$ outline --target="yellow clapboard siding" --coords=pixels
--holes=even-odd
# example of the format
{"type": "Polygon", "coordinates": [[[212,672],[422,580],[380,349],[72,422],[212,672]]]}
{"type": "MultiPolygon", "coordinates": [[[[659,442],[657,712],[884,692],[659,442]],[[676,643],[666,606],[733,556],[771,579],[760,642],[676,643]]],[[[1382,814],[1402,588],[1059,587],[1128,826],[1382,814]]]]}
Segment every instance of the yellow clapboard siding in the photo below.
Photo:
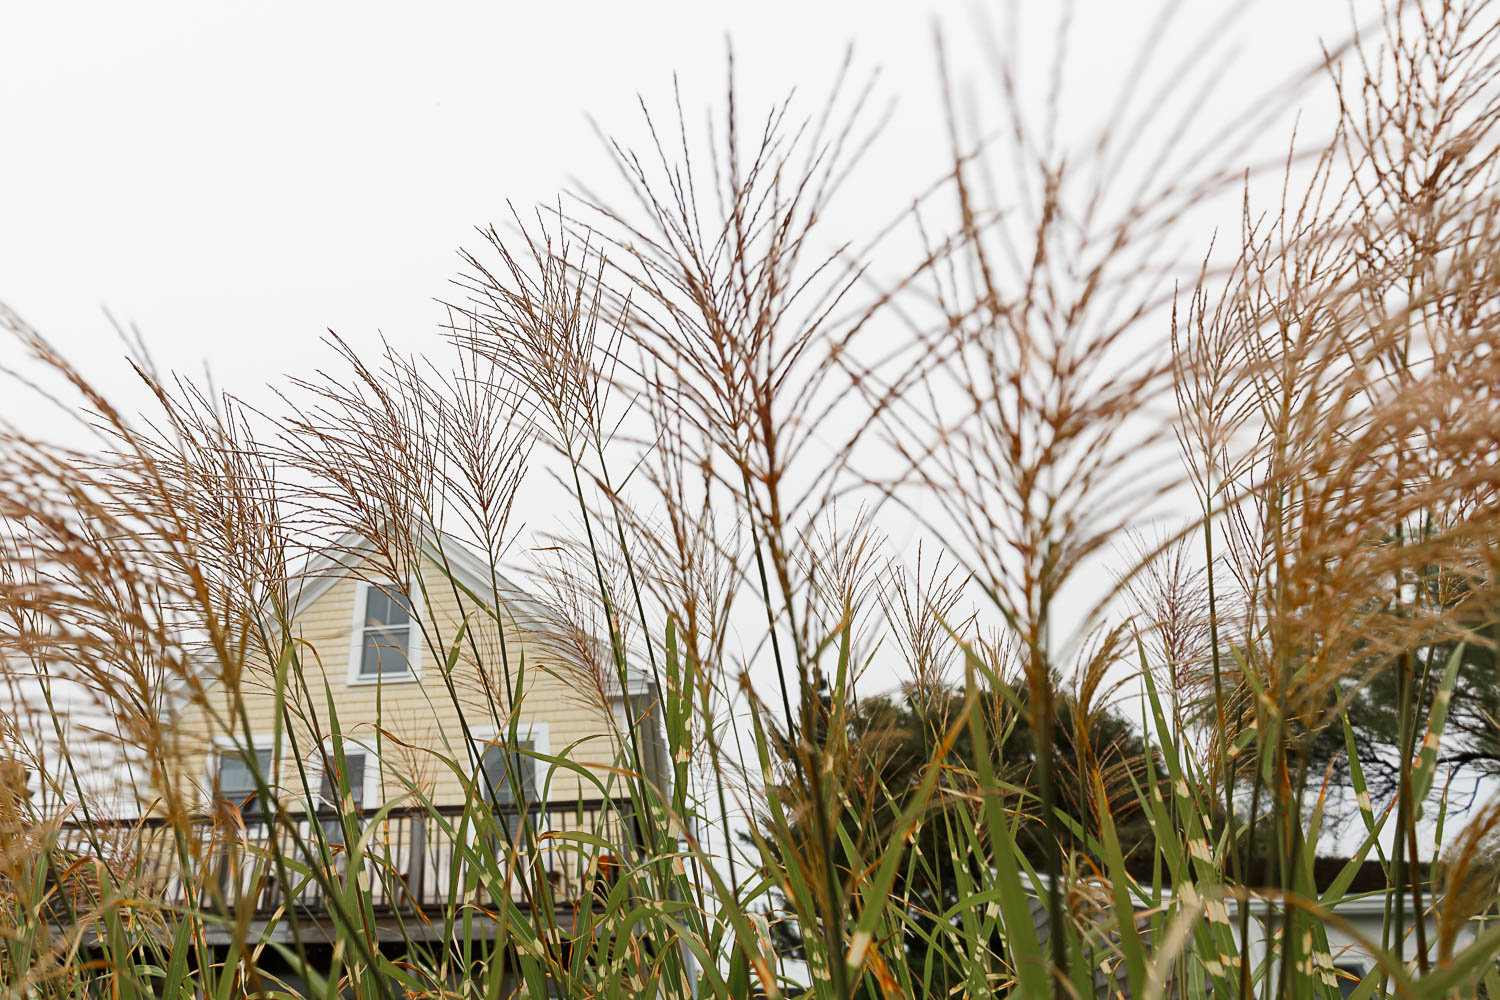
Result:
{"type": "MultiPolygon", "coordinates": [[[[351,683],[358,571],[345,574],[298,614],[292,628],[306,690],[290,690],[285,699],[292,720],[276,781],[289,797],[302,799],[301,779],[290,757],[294,743],[304,760],[311,758],[316,737],[330,733],[328,699],[330,693],[343,737],[378,751],[381,765],[375,801],[388,802],[405,795],[409,781],[440,805],[460,803],[470,771],[463,741],[464,720],[477,737],[493,736],[498,712],[504,725],[510,724],[498,624],[468,597],[457,597],[439,565],[427,563],[422,570],[422,597],[414,597],[424,634],[417,681],[351,683]],[[467,613],[470,628],[451,676],[451,692],[440,669],[467,613]],[[450,761],[463,761],[457,772],[450,761]]],[[[607,699],[598,686],[557,652],[508,621],[505,636],[513,686],[524,658],[525,669],[516,726],[523,737],[530,731],[545,736],[545,750],[575,762],[598,764],[599,781],[619,784],[606,773],[616,747],[607,699]]],[[[226,741],[235,691],[229,683],[215,683],[180,709],[176,728],[180,741],[175,783],[200,805],[208,802],[214,747],[226,741]]],[[[259,743],[275,729],[278,706],[271,671],[263,657],[250,657],[237,686],[245,720],[259,743]]],[[[570,770],[538,765],[537,786],[551,800],[598,797],[599,791],[570,770]]],[[[315,782],[318,771],[308,768],[308,781],[315,782]]]]}

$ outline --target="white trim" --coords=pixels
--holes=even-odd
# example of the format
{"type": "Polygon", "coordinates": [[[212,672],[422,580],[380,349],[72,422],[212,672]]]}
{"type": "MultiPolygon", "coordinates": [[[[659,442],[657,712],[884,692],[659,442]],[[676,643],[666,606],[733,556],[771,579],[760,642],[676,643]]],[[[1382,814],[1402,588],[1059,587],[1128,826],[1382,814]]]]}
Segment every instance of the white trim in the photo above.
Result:
{"type": "Polygon", "coordinates": [[[353,572],[373,554],[373,546],[353,532],[348,532],[322,551],[306,553],[303,557],[303,568],[298,572],[289,572],[289,588],[287,617],[292,623],[330,589],[353,572]]]}
{"type": "MultiPolygon", "coordinates": [[[[552,755],[549,723],[545,721],[521,719],[515,727],[517,739],[532,741],[532,753],[548,756],[552,755]]],[[[545,811],[546,804],[550,799],[551,774],[543,761],[532,759],[534,785],[539,800],[531,805],[545,811]]],[[[493,726],[471,727],[471,734],[478,757],[482,760],[485,748],[510,732],[509,727],[501,731],[493,726]]]]}
{"type": "MultiPolygon", "coordinates": [[[[638,708],[624,697],[615,697],[610,700],[610,714],[611,730],[609,734],[613,752],[623,754],[625,759],[629,760],[633,737],[644,754],[648,744],[646,740],[649,735],[648,727],[652,725],[652,715],[637,715],[638,708]]],[[[648,773],[653,769],[650,760],[642,760],[642,766],[647,772],[647,777],[654,781],[659,777],[648,773]]]]}
{"type": "MultiPolygon", "coordinates": [[[[532,741],[534,753],[551,756],[550,725],[547,721],[522,719],[516,726],[516,734],[518,738],[532,741]]],[[[502,730],[492,726],[470,728],[475,746],[481,750],[503,736],[509,736],[509,726],[502,730]]]]}
{"type": "MultiPolygon", "coordinates": [[[[501,610],[512,619],[527,618],[538,624],[550,618],[546,609],[508,575],[497,570],[492,577],[488,561],[472,544],[428,526],[422,533],[417,553],[419,566],[424,559],[436,567],[449,569],[486,603],[497,596],[504,606],[501,610]]],[[[354,532],[348,532],[321,552],[307,555],[305,568],[292,577],[298,584],[290,602],[288,617],[293,621],[342,579],[353,574],[373,554],[373,546],[354,532]]]]}
{"type": "Polygon", "coordinates": [[[395,581],[373,581],[356,578],[353,603],[348,682],[349,686],[363,686],[413,683],[421,681],[422,669],[421,655],[423,639],[418,607],[419,589],[415,586],[416,578],[412,576],[406,580],[406,595],[411,614],[408,635],[407,653],[408,671],[402,674],[363,675],[360,670],[363,652],[366,647],[364,614],[368,592],[373,587],[394,586],[395,581]]]}
{"type": "Polygon", "coordinates": [[[625,690],[623,694],[619,689],[619,677],[615,671],[611,671],[605,681],[606,692],[611,699],[622,700],[627,697],[635,698],[650,695],[653,689],[652,679],[640,669],[632,669],[627,672],[625,690]]]}

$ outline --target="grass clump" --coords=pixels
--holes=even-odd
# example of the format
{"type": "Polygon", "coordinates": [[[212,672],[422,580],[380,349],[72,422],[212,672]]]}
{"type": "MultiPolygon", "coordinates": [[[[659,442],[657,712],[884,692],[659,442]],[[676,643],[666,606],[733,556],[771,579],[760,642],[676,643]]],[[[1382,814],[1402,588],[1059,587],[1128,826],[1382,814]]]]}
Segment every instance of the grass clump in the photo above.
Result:
{"type": "Polygon", "coordinates": [[[1237,235],[1201,239],[1202,263],[1168,259],[1164,249],[1239,183],[1236,129],[1216,133],[1224,156],[1173,176],[1165,149],[1129,173],[1130,140],[1107,132],[1075,155],[1026,127],[1010,62],[999,59],[999,128],[950,109],[953,169],[904,219],[922,251],[897,280],[875,283],[870,257],[824,232],[842,183],[869,146],[869,93],[843,72],[827,101],[803,121],[789,102],[750,122],[732,91],[702,143],[684,113],[647,119],[647,146],[608,145],[622,188],[486,231],[453,287],[445,360],[365,354],[334,340],[337,369],[289,381],[273,410],[214,393],[136,359],[155,409],[127,416],[13,313],[3,323],[77,398],[100,447],[73,451],[8,428],[0,438],[0,651],[15,689],[0,791],[0,976],[15,996],[1146,996],[1337,997],[1344,986],[1331,942],[1375,861],[1384,916],[1355,996],[1498,995],[1494,807],[1451,809],[1456,768],[1492,734],[1465,694],[1493,645],[1500,428],[1494,12],[1487,3],[1396,4],[1327,64],[1340,115],[1327,142],[1293,147],[1277,202],[1262,208],[1245,185],[1237,235]],[[346,685],[338,644],[305,622],[311,588],[338,569],[407,602],[421,688],[346,685]],[[1394,730],[1378,761],[1349,719],[1373,683],[1388,691],[1394,730]],[[246,777],[239,800],[205,808],[200,761],[227,754],[246,777]],[[1331,873],[1320,852],[1344,787],[1358,850],[1331,873]],[[544,745],[537,720],[576,710],[592,734],[544,745]],[[524,530],[516,514],[526,490],[555,498],[556,524],[524,530]],[[881,532],[898,520],[918,527],[910,551],[881,532]],[[506,560],[519,544],[534,557],[522,583],[506,560]]]}

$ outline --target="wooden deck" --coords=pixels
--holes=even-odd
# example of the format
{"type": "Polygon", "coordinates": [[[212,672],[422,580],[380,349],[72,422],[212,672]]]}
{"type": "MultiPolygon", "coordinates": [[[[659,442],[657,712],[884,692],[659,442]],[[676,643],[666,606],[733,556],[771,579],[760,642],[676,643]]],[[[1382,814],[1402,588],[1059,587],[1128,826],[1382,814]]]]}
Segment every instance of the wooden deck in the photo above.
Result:
{"type": "Polygon", "coordinates": [[[344,821],[335,813],[283,814],[274,819],[230,813],[174,825],[161,818],[64,826],[57,845],[80,857],[107,857],[117,879],[130,881],[135,894],[160,904],[250,915],[252,926],[277,937],[310,931],[319,937],[336,931],[328,892],[345,893],[352,862],[360,889],[368,893],[367,930],[380,937],[409,935],[414,927],[428,927],[420,936],[431,937],[433,918],[463,910],[472,918],[491,921],[498,902],[489,887],[503,886],[520,907],[548,905],[559,915],[592,904],[601,877],[608,878],[612,854],[598,846],[598,838],[622,853],[636,841],[633,821],[600,799],[539,804],[501,812],[515,848],[474,831],[473,813],[460,805],[435,809],[365,810],[353,822],[353,848],[346,847],[344,821]],[[325,849],[317,833],[320,827],[331,844],[325,849]]]}

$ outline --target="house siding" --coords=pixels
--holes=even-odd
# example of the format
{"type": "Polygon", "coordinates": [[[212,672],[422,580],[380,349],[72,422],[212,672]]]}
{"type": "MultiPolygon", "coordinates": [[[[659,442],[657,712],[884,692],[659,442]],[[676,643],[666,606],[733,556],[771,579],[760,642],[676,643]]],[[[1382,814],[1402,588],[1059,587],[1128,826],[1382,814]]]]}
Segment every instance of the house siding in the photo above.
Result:
{"type": "MultiPolygon", "coordinates": [[[[379,579],[379,573],[348,570],[295,616],[293,630],[308,690],[287,693],[293,739],[283,738],[275,784],[287,799],[303,799],[301,779],[291,758],[293,744],[304,761],[311,756],[317,737],[330,733],[329,693],[344,738],[374,749],[380,762],[369,805],[393,801],[408,793],[403,777],[441,806],[463,801],[468,764],[463,745],[465,720],[475,737],[489,737],[510,722],[498,623],[468,596],[456,592],[442,568],[428,560],[413,598],[423,630],[417,681],[350,682],[356,602],[360,576],[379,579]],[[470,624],[451,675],[452,691],[444,681],[442,666],[466,616],[470,624]],[[465,760],[462,774],[444,760],[465,760]]],[[[529,731],[544,736],[542,751],[599,767],[589,769],[616,795],[621,791],[606,767],[615,757],[617,744],[607,697],[580,669],[507,618],[505,634],[513,684],[522,680],[517,726],[523,739],[529,731]]],[[[236,690],[227,682],[214,682],[186,698],[177,716],[176,774],[179,786],[201,806],[210,802],[210,765],[217,746],[225,742],[236,690]]],[[[250,657],[237,685],[247,725],[259,742],[275,730],[278,704],[272,671],[262,657],[250,657]]],[[[571,770],[538,762],[537,789],[548,801],[600,798],[599,789],[571,770]]]]}

